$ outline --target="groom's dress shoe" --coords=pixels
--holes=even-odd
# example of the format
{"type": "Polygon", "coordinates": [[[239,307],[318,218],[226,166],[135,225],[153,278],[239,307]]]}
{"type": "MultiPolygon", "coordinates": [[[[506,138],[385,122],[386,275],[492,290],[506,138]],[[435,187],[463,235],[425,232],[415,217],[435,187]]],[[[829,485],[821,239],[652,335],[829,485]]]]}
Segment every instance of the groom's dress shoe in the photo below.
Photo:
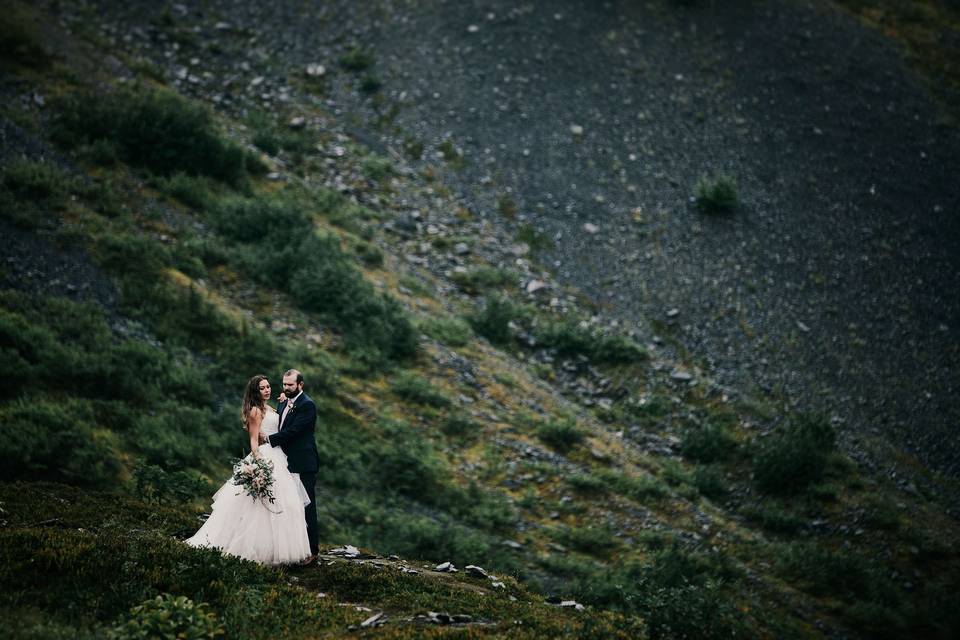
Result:
{"type": "Polygon", "coordinates": [[[317,554],[312,554],[299,562],[299,566],[308,566],[316,562],[317,558],[317,554]]]}

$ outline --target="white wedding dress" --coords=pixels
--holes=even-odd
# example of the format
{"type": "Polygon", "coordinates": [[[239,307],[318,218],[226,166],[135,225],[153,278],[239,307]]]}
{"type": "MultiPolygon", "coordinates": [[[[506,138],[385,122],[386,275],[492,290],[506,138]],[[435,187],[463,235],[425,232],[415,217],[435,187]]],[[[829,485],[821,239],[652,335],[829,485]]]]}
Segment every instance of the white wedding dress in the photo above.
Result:
{"type": "MultiPolygon", "coordinates": [[[[185,541],[191,546],[219,548],[223,553],[270,565],[295,563],[310,555],[304,510],[309,500],[298,474],[290,473],[287,468],[287,457],[280,448],[274,448],[268,443],[258,447],[258,455],[273,463],[273,486],[274,502],[255,500],[244,492],[244,488],[233,484],[232,476],[213,496],[212,513],[196,534],[185,541]]],[[[269,408],[261,424],[261,431],[266,437],[279,431],[279,416],[269,408]]]]}

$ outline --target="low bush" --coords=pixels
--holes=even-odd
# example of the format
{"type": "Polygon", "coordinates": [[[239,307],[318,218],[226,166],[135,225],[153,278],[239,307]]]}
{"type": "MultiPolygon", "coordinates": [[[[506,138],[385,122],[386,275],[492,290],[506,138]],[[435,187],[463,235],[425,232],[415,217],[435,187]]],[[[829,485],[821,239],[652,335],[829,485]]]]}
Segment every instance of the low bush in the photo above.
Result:
{"type": "Polygon", "coordinates": [[[215,614],[208,609],[206,603],[195,604],[192,600],[184,596],[175,597],[168,593],[164,593],[131,608],[127,616],[116,624],[107,634],[108,640],[139,640],[145,638],[175,638],[179,640],[203,640],[212,639],[225,634],[225,630],[215,614]]]}
{"type": "Polygon", "coordinates": [[[815,595],[831,595],[851,602],[857,600],[896,604],[901,596],[880,567],[876,566],[870,559],[853,551],[835,551],[815,542],[795,542],[778,547],[775,569],[779,574],[794,581],[798,587],[815,595]]]}
{"type": "Polygon", "coordinates": [[[583,326],[572,320],[563,320],[539,324],[534,331],[535,338],[540,345],[555,349],[559,355],[570,357],[581,355],[585,356],[596,362],[615,364],[638,362],[647,356],[645,350],[628,338],[618,335],[607,335],[583,326]]]}
{"type": "Polygon", "coordinates": [[[714,499],[718,499],[724,497],[729,491],[724,474],[721,468],[715,465],[709,465],[707,466],[699,466],[694,470],[692,479],[694,485],[701,495],[714,499]]]}
{"type": "Polygon", "coordinates": [[[663,498],[669,494],[669,490],[661,480],[651,475],[635,476],[616,471],[602,471],[598,474],[609,486],[612,491],[636,501],[642,501],[663,498]]]}
{"type": "Polygon", "coordinates": [[[536,434],[539,439],[560,453],[567,453],[586,439],[586,433],[577,426],[576,422],[571,419],[560,419],[542,422],[536,429],[536,434]]]}
{"type": "Polygon", "coordinates": [[[693,460],[703,463],[711,463],[725,460],[736,446],[736,441],[725,428],[711,424],[688,428],[683,435],[681,450],[684,456],[693,460]]]}
{"type": "Polygon", "coordinates": [[[0,408],[0,436],[8,446],[7,463],[0,467],[4,482],[14,479],[35,479],[59,481],[86,486],[111,486],[118,482],[122,466],[121,449],[117,435],[97,425],[94,413],[89,403],[73,399],[62,401],[34,397],[29,400],[20,399],[0,408]]]}
{"type": "Polygon", "coordinates": [[[724,213],[734,211],[739,205],[737,182],[731,177],[721,174],[711,179],[703,178],[698,182],[696,189],[696,200],[698,208],[709,213],[724,213]]]}
{"type": "Polygon", "coordinates": [[[601,494],[607,492],[609,487],[602,477],[589,473],[577,473],[566,477],[566,482],[574,489],[582,493],[595,494],[601,494]]]}
{"type": "Polygon", "coordinates": [[[835,447],[835,431],[828,421],[819,416],[803,414],[794,418],[783,430],[755,448],[753,469],[755,482],[761,490],[776,494],[798,493],[822,478],[830,455],[835,447]]]}
{"type": "Polygon", "coordinates": [[[482,430],[482,425],[476,421],[466,416],[457,413],[453,413],[443,420],[440,425],[441,430],[448,436],[466,438],[474,437],[480,434],[482,430]]]}
{"type": "Polygon", "coordinates": [[[126,89],[106,95],[74,94],[55,102],[58,118],[54,138],[69,148],[105,140],[115,145],[122,159],[131,164],[161,175],[173,175],[179,172],[210,177],[235,186],[243,186],[251,170],[261,172],[263,166],[240,147],[221,138],[209,109],[167,90],[150,90],[141,88],[126,89]]]}
{"type": "Polygon", "coordinates": [[[370,180],[375,182],[379,182],[394,174],[394,167],[389,159],[373,155],[365,157],[362,163],[361,168],[365,176],[370,180]]]}
{"type": "Polygon", "coordinates": [[[465,321],[459,318],[430,317],[419,324],[419,328],[427,335],[450,347],[462,347],[469,343],[473,333],[470,325],[465,321]]]}
{"type": "Polygon", "coordinates": [[[603,557],[608,556],[619,544],[612,530],[606,526],[589,525],[582,527],[568,527],[564,526],[556,528],[550,532],[551,536],[559,542],[575,550],[592,555],[603,557]]]}
{"type": "Polygon", "coordinates": [[[340,57],[339,61],[341,66],[350,71],[358,72],[363,71],[369,68],[374,64],[375,60],[373,53],[365,49],[358,47],[353,47],[340,57]]]}
{"type": "Polygon", "coordinates": [[[408,373],[397,376],[392,385],[393,392],[400,398],[420,404],[441,408],[449,406],[451,402],[447,396],[440,392],[427,379],[408,373]]]}
{"type": "Polygon", "coordinates": [[[365,280],[351,257],[341,249],[339,239],[331,235],[321,235],[314,230],[312,222],[303,209],[304,203],[280,197],[271,200],[238,198],[225,202],[214,214],[218,231],[243,245],[241,261],[249,274],[265,284],[282,287],[290,292],[299,307],[319,313],[345,336],[348,350],[361,362],[370,365],[408,357],[416,351],[417,335],[406,313],[394,298],[376,292],[365,280]]]}
{"type": "Polygon", "coordinates": [[[787,534],[793,534],[802,529],[807,523],[806,519],[777,504],[766,503],[758,505],[745,507],[742,511],[749,520],[756,523],[766,530],[776,533],[787,534]]]}
{"type": "Polygon", "coordinates": [[[513,333],[510,327],[511,321],[521,318],[524,314],[523,310],[505,297],[495,295],[487,298],[483,307],[468,319],[475,332],[479,335],[486,338],[492,343],[499,346],[505,346],[513,342],[513,333]]]}
{"type": "Polygon", "coordinates": [[[516,286],[519,281],[517,273],[513,271],[494,267],[483,266],[460,272],[454,272],[450,278],[463,290],[472,294],[477,294],[490,289],[501,289],[516,286]]]}

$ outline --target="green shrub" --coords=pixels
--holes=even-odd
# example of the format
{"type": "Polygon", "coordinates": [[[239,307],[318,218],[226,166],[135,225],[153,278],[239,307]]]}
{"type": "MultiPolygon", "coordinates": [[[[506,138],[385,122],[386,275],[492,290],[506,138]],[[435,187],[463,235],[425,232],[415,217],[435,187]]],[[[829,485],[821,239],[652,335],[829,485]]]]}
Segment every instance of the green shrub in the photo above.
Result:
{"type": "Polygon", "coordinates": [[[589,473],[576,473],[565,478],[566,482],[575,490],[585,493],[599,494],[604,493],[610,488],[602,477],[589,473]]]}
{"type": "Polygon", "coordinates": [[[758,524],[768,531],[784,534],[792,534],[802,529],[806,524],[807,520],[777,504],[765,504],[744,508],[743,513],[750,520],[758,524]]]}
{"type": "Polygon", "coordinates": [[[536,434],[540,440],[561,453],[567,453],[586,439],[586,433],[580,429],[572,419],[563,419],[559,420],[549,420],[542,423],[537,427],[536,434]]]}
{"type": "Polygon", "coordinates": [[[371,180],[377,182],[381,181],[385,178],[393,175],[394,171],[393,165],[389,159],[373,155],[365,157],[361,167],[364,174],[371,180]]]}
{"type": "Polygon", "coordinates": [[[554,245],[553,241],[543,233],[537,232],[534,226],[528,223],[523,223],[517,228],[516,237],[517,241],[527,244],[533,252],[544,251],[552,249],[554,245]]]}
{"type": "Polygon", "coordinates": [[[621,363],[631,363],[644,359],[647,355],[644,349],[626,337],[617,335],[607,335],[589,328],[580,326],[576,321],[567,319],[562,321],[542,323],[535,328],[534,334],[537,340],[542,346],[555,349],[559,355],[570,357],[583,355],[597,362],[616,364],[621,363]]]}
{"type": "Polygon", "coordinates": [[[688,428],[683,435],[681,450],[684,456],[702,463],[711,463],[725,460],[736,446],[736,441],[725,428],[711,424],[688,428]]]}
{"type": "Polygon", "coordinates": [[[449,406],[451,402],[447,396],[437,390],[431,382],[421,377],[407,373],[397,376],[392,385],[393,392],[400,398],[421,404],[440,408],[449,406]]]}
{"type": "Polygon", "coordinates": [[[346,69],[352,71],[357,72],[366,70],[374,64],[375,60],[373,53],[359,47],[352,47],[339,59],[340,65],[346,69]]]}
{"type": "Polygon", "coordinates": [[[853,551],[834,551],[814,542],[796,542],[780,546],[776,561],[775,569],[781,576],[794,580],[797,587],[816,595],[830,595],[849,601],[862,600],[892,604],[898,601],[899,595],[881,568],[873,564],[870,559],[853,551]]]}
{"type": "Polygon", "coordinates": [[[696,468],[693,474],[693,484],[701,494],[709,498],[717,499],[723,497],[728,493],[728,489],[725,476],[721,468],[714,465],[700,466],[696,468]]]}
{"type": "Polygon", "coordinates": [[[443,420],[439,427],[447,436],[468,438],[478,436],[482,430],[482,425],[476,421],[459,413],[454,413],[443,420]]]}
{"type": "Polygon", "coordinates": [[[476,294],[489,289],[517,286],[519,278],[515,271],[485,266],[461,272],[453,272],[452,279],[460,288],[469,293],[476,294]]]}
{"type": "Polygon", "coordinates": [[[40,69],[48,67],[54,59],[43,46],[37,28],[24,8],[16,5],[9,5],[0,14],[0,58],[14,61],[25,66],[40,69]]]}
{"type": "Polygon", "coordinates": [[[835,447],[835,431],[828,421],[819,416],[802,415],[795,418],[784,430],[756,448],[753,469],[755,482],[760,489],[769,493],[782,494],[798,493],[822,478],[827,465],[828,457],[835,447]]]}
{"type": "Polygon", "coordinates": [[[521,309],[507,298],[495,295],[488,297],[482,309],[470,317],[468,321],[478,335],[486,338],[495,345],[506,346],[512,342],[513,336],[510,326],[510,322],[521,317],[522,313],[521,309]]]}
{"type": "Polygon", "coordinates": [[[363,263],[365,265],[371,268],[379,268],[383,266],[384,260],[383,252],[375,246],[366,242],[359,242],[355,248],[356,253],[363,263]]]}
{"type": "Polygon", "coordinates": [[[184,596],[177,597],[164,593],[146,601],[130,610],[128,615],[111,629],[107,635],[110,640],[138,640],[146,638],[175,638],[179,640],[202,640],[224,635],[225,631],[223,626],[218,620],[216,614],[208,610],[206,603],[195,604],[192,600],[184,596]]]}
{"type": "Polygon", "coordinates": [[[352,355],[367,366],[405,358],[416,352],[417,335],[406,313],[394,298],[376,292],[363,278],[353,259],[342,250],[337,236],[317,234],[310,219],[296,200],[279,197],[272,200],[238,198],[224,203],[215,213],[215,223],[219,231],[231,239],[249,246],[243,249],[241,259],[247,271],[264,284],[284,286],[300,308],[322,314],[326,321],[342,332],[352,355]]]}
{"type": "Polygon", "coordinates": [[[721,174],[712,179],[702,178],[698,183],[696,189],[696,198],[697,206],[703,211],[710,213],[724,213],[734,211],[739,205],[737,182],[731,177],[721,174]]]}
{"type": "Polygon", "coordinates": [[[2,181],[3,187],[10,191],[14,196],[21,200],[46,202],[55,207],[63,207],[66,203],[66,197],[71,189],[76,189],[81,187],[75,178],[69,177],[60,169],[48,163],[23,160],[15,160],[3,168],[2,181]]]}
{"type": "Polygon", "coordinates": [[[209,494],[211,487],[210,482],[201,475],[194,471],[178,471],[168,472],[162,467],[141,462],[133,470],[134,489],[137,496],[146,502],[150,503],[175,505],[186,503],[200,496],[209,494]]]}
{"type": "Polygon", "coordinates": [[[427,335],[450,347],[462,347],[469,343],[473,333],[469,323],[459,318],[430,317],[420,323],[419,328],[427,335]]]}
{"type": "Polygon", "coordinates": [[[372,478],[386,491],[399,493],[420,500],[429,504],[438,500],[448,473],[426,440],[403,423],[387,422],[384,426],[384,439],[379,450],[370,452],[369,471],[372,478]]]}
{"type": "Polygon", "coordinates": [[[201,211],[210,208],[213,202],[213,195],[211,187],[207,179],[201,176],[191,175],[182,172],[178,172],[168,177],[157,177],[156,183],[159,190],[176,199],[188,207],[201,211]]]}
{"type": "Polygon", "coordinates": [[[361,91],[368,93],[374,93],[380,90],[382,86],[382,82],[377,75],[371,72],[368,72],[363,75],[361,79],[360,86],[361,91]]]}
{"type": "Polygon", "coordinates": [[[131,88],[110,94],[74,94],[55,103],[59,117],[54,137],[65,146],[74,147],[103,140],[113,143],[126,162],[162,175],[173,175],[179,172],[210,177],[235,186],[243,185],[251,169],[259,171],[258,162],[237,145],[224,140],[219,133],[209,110],[202,105],[165,90],[149,90],[131,88]]]}
{"type": "Polygon", "coordinates": [[[293,129],[279,125],[267,115],[262,112],[256,112],[249,117],[249,123],[254,132],[251,141],[254,145],[269,155],[276,155],[282,150],[292,153],[296,157],[315,151],[316,137],[308,128],[293,129]]]}
{"type": "Polygon", "coordinates": [[[599,526],[589,525],[582,527],[570,527],[562,526],[551,531],[550,535],[563,544],[580,552],[598,556],[605,556],[610,554],[619,544],[614,536],[614,532],[608,526],[599,526]]]}
{"type": "Polygon", "coordinates": [[[42,398],[20,399],[0,408],[0,436],[9,447],[7,464],[2,466],[3,480],[22,479],[38,479],[59,481],[87,486],[108,486],[117,482],[122,466],[119,442],[115,434],[97,426],[94,414],[89,404],[79,400],[56,401],[42,398]]]}
{"type": "Polygon", "coordinates": [[[637,501],[662,498],[668,495],[669,491],[662,481],[651,475],[635,476],[616,471],[604,470],[598,474],[615,492],[637,501]]]}

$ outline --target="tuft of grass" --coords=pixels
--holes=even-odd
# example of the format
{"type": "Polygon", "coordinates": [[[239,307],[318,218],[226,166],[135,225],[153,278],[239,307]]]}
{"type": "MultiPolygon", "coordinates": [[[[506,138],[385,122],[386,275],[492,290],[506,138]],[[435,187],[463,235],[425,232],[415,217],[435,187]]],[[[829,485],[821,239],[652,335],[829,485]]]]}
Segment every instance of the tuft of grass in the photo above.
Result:
{"type": "Polygon", "coordinates": [[[700,180],[696,187],[696,202],[699,209],[708,213],[728,213],[734,211],[739,205],[739,199],[737,183],[732,177],[721,174],[709,179],[705,177],[700,180]]]}

